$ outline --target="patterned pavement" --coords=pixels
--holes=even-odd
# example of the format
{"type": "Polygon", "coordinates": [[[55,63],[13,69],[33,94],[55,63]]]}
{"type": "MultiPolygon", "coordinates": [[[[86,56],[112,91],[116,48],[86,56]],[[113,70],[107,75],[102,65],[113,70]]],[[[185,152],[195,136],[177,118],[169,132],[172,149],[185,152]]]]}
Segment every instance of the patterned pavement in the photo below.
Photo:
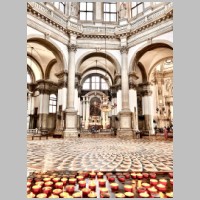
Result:
{"type": "Polygon", "coordinates": [[[109,137],[111,138],[74,138],[62,140],[63,139],[40,140],[27,141],[27,169],[29,172],[36,171],[62,170],[73,171],[79,171],[77,170],[88,171],[96,170],[105,171],[146,171],[151,172],[162,171],[166,172],[173,171],[173,142],[171,141],[144,139],[122,139],[109,137]]]}

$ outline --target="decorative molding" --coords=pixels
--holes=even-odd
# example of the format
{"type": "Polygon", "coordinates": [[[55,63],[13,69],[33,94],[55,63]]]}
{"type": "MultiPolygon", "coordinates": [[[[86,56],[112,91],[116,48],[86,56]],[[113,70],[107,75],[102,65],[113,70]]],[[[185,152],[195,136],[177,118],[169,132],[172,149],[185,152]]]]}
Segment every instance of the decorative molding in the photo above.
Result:
{"type": "Polygon", "coordinates": [[[152,94],[152,90],[143,90],[142,92],[141,90],[141,95],[144,96],[151,96],[152,94]]]}
{"type": "Polygon", "coordinates": [[[126,53],[127,55],[129,48],[127,46],[123,46],[120,48],[120,52],[121,54],[126,53]]]}
{"type": "Polygon", "coordinates": [[[69,44],[68,46],[69,52],[76,52],[77,50],[77,45],[73,44],[69,44]]]}

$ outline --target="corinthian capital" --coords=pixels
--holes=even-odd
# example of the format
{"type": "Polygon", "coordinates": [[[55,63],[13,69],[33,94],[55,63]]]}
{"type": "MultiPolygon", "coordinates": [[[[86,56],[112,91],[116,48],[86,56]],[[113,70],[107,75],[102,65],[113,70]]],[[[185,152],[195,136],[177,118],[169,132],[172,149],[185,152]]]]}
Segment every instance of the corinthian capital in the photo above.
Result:
{"type": "Polygon", "coordinates": [[[128,53],[128,47],[126,46],[122,46],[120,49],[121,54],[126,53],[128,53]]]}
{"type": "Polygon", "coordinates": [[[76,52],[77,50],[77,45],[73,44],[69,44],[68,47],[69,51],[73,51],[76,52]]]}

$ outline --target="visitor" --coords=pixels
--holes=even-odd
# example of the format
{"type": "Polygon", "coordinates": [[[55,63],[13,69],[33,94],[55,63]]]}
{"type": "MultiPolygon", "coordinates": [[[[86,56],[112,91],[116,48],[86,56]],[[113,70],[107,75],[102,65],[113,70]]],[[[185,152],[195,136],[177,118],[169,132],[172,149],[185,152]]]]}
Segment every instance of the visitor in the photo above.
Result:
{"type": "Polygon", "coordinates": [[[138,139],[142,137],[141,135],[141,131],[139,129],[137,130],[136,131],[136,138],[138,139]]]}
{"type": "Polygon", "coordinates": [[[164,127],[164,135],[166,141],[168,137],[168,131],[166,127],[164,127]]]}

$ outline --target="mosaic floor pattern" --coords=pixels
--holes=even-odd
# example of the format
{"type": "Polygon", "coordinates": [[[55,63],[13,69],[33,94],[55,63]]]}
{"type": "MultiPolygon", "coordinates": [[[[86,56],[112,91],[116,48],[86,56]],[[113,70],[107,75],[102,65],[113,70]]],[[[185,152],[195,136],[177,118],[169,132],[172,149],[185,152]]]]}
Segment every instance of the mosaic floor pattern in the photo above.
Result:
{"type": "Polygon", "coordinates": [[[157,171],[173,171],[173,141],[160,141],[145,139],[128,139],[130,140],[115,138],[72,138],[74,139],[60,140],[39,140],[27,141],[27,170],[30,171],[66,170],[72,171],[76,171],[80,170],[85,171],[97,170],[104,171],[146,171],[150,172],[157,171]]]}

